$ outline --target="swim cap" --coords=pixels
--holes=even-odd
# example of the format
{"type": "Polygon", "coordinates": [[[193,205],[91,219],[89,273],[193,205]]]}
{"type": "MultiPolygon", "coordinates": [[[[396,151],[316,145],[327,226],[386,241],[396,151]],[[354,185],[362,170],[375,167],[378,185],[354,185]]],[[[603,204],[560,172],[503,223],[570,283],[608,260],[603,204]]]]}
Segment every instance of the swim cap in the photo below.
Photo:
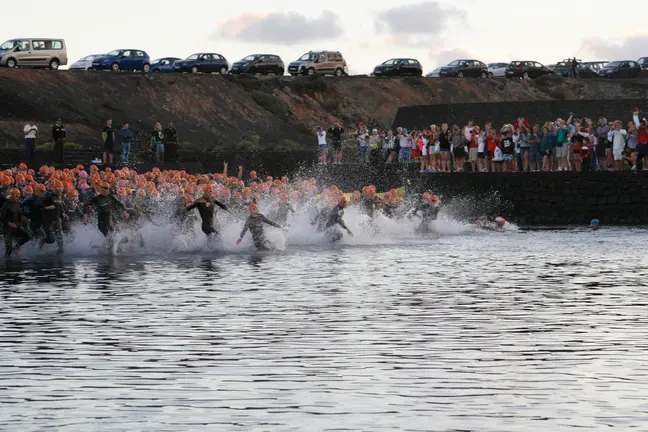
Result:
{"type": "Polygon", "coordinates": [[[250,204],[249,209],[250,212],[253,213],[258,211],[258,207],[257,204],[250,204]]]}
{"type": "Polygon", "coordinates": [[[597,219],[593,219],[592,218],[591,225],[599,225],[599,220],[597,219]]]}
{"type": "Polygon", "coordinates": [[[439,200],[438,196],[436,195],[431,195],[430,198],[431,201],[435,202],[439,200]]]}
{"type": "Polygon", "coordinates": [[[16,195],[20,196],[21,195],[21,191],[19,189],[15,188],[13,190],[12,188],[10,195],[16,195]]]}

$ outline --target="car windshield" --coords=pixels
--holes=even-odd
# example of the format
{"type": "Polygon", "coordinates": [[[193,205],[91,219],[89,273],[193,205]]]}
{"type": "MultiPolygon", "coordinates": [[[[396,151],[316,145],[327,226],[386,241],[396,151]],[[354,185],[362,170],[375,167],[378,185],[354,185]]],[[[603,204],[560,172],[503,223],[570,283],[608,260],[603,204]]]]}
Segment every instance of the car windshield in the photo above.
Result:
{"type": "Polygon", "coordinates": [[[510,65],[513,66],[518,66],[522,64],[522,62],[518,61],[514,61],[513,63],[512,61],[510,65]]]}
{"type": "Polygon", "coordinates": [[[198,59],[198,58],[200,54],[194,54],[186,58],[186,60],[193,60],[198,59]]]}
{"type": "Polygon", "coordinates": [[[81,61],[90,61],[99,56],[96,55],[89,55],[85,57],[80,60],[81,61]]]}
{"type": "Polygon", "coordinates": [[[382,65],[393,65],[395,63],[395,59],[391,59],[389,60],[388,60],[382,63],[382,65]]]}
{"type": "Polygon", "coordinates": [[[247,61],[245,62],[253,61],[259,56],[255,55],[249,55],[242,59],[242,61],[247,61]]]}
{"type": "Polygon", "coordinates": [[[555,68],[566,67],[566,63],[564,62],[560,62],[555,65],[555,68]]]}
{"type": "Polygon", "coordinates": [[[318,58],[319,54],[319,53],[314,52],[310,52],[303,55],[299,58],[299,61],[312,61],[318,58]]]}
{"type": "Polygon", "coordinates": [[[448,64],[448,66],[459,66],[460,62],[461,61],[457,60],[455,61],[454,61],[448,64]]]}
{"type": "Polygon", "coordinates": [[[620,66],[622,62],[620,61],[614,61],[607,64],[606,67],[616,67],[620,66]]]}
{"type": "Polygon", "coordinates": [[[18,45],[19,41],[17,40],[10,40],[8,41],[7,41],[0,46],[0,50],[10,50],[14,48],[18,45]]]}

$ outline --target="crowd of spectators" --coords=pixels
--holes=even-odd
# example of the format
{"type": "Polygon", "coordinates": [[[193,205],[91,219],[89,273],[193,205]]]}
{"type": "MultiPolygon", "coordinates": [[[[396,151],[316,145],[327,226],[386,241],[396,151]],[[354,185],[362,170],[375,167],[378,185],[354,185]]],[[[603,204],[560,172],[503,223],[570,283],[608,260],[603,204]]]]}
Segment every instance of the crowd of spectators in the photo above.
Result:
{"type": "MultiPolygon", "coordinates": [[[[418,164],[421,173],[458,171],[493,172],[571,171],[640,169],[648,170],[648,126],[646,118],[640,118],[638,109],[626,125],[620,120],[578,118],[571,112],[566,120],[561,118],[541,124],[531,124],[521,116],[513,123],[497,127],[488,122],[482,127],[469,121],[464,126],[444,124],[413,130],[399,127],[394,131],[369,130],[362,122],[357,130],[347,135],[351,140],[355,140],[359,163],[366,163],[370,160],[379,160],[386,164],[418,164]]],[[[346,132],[337,122],[327,130],[317,126],[317,133],[321,164],[326,164],[329,151],[334,151],[333,163],[342,164],[342,137],[346,132]]]]}

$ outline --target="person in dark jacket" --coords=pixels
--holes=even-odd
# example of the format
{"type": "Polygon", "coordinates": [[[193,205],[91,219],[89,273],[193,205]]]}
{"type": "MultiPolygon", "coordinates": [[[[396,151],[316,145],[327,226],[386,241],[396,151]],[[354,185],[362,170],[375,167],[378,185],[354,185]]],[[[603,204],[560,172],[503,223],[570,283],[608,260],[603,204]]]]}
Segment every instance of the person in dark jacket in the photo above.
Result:
{"type": "Polygon", "coordinates": [[[120,129],[121,151],[121,162],[124,164],[128,164],[133,141],[134,137],[133,133],[129,126],[129,122],[124,122],[122,128],[120,129]]]}
{"type": "Polygon", "coordinates": [[[67,135],[66,134],[66,130],[62,122],[62,118],[58,118],[55,125],[52,128],[52,137],[54,144],[54,153],[55,161],[59,163],[64,163],[64,146],[67,135]]]}
{"type": "Polygon", "coordinates": [[[164,136],[164,140],[166,155],[166,160],[173,162],[177,161],[178,149],[179,141],[177,131],[174,125],[173,121],[169,121],[167,128],[165,128],[163,132],[164,136]]]}

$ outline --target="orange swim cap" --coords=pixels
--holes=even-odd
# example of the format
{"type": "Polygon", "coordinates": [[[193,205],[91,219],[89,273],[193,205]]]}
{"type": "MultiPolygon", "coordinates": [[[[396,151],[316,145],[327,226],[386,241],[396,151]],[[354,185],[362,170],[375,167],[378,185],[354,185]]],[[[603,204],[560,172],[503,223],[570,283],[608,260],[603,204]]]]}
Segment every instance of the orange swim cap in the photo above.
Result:
{"type": "Polygon", "coordinates": [[[16,195],[20,196],[21,195],[21,191],[17,188],[13,188],[15,189],[12,189],[10,195],[14,196],[16,195]]]}
{"type": "Polygon", "coordinates": [[[257,204],[250,204],[249,209],[250,212],[253,213],[257,212],[258,211],[258,207],[257,204]]]}

